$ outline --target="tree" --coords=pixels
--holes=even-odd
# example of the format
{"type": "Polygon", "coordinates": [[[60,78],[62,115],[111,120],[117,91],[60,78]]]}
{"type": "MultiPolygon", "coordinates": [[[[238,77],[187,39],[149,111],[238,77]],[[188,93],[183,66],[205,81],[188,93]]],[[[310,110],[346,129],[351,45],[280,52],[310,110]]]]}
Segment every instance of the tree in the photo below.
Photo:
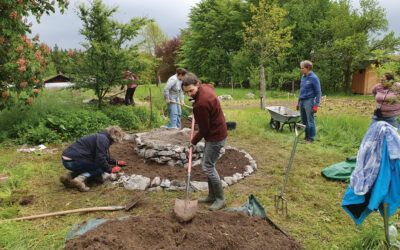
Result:
{"type": "Polygon", "coordinates": [[[164,42],[158,46],[157,46],[155,51],[156,57],[161,59],[160,66],[159,64],[158,71],[158,75],[160,76],[161,80],[162,81],[166,81],[171,75],[175,74],[176,63],[176,59],[178,51],[181,45],[181,41],[179,37],[176,37],[172,39],[164,42]]]}
{"type": "Polygon", "coordinates": [[[287,49],[291,47],[292,34],[291,34],[292,26],[284,26],[284,19],[287,14],[287,11],[278,6],[278,0],[260,0],[258,6],[251,4],[250,9],[253,15],[250,22],[245,25],[244,44],[253,54],[258,60],[260,75],[260,90],[262,98],[261,101],[261,107],[264,111],[266,107],[266,90],[265,67],[267,68],[268,83],[271,83],[271,78],[273,66],[274,64],[283,59],[286,54],[287,49]]]}
{"type": "Polygon", "coordinates": [[[47,57],[50,49],[44,44],[40,44],[38,36],[31,39],[25,35],[30,32],[31,24],[27,22],[27,17],[30,15],[34,16],[39,21],[41,16],[45,13],[48,14],[55,11],[56,1],[62,12],[68,3],[64,0],[59,0],[50,2],[42,0],[34,1],[29,1],[18,0],[14,1],[1,1],[0,5],[0,91],[2,94],[0,97],[0,110],[4,108],[8,105],[12,105],[18,103],[31,103],[32,88],[41,81],[47,66],[47,57]],[[10,84],[14,84],[15,88],[10,88],[10,84]],[[16,93],[14,100],[12,93],[16,93]]]}
{"type": "Polygon", "coordinates": [[[142,45],[145,52],[149,54],[149,55],[156,56],[156,55],[155,51],[157,46],[161,45],[164,42],[168,40],[167,36],[162,30],[158,24],[154,21],[149,21],[144,27],[141,31],[141,34],[143,38],[143,45],[142,45]]]}
{"type": "Polygon", "coordinates": [[[133,18],[128,23],[124,24],[111,19],[112,15],[117,11],[117,7],[111,8],[106,7],[101,0],[94,0],[89,8],[83,4],[79,6],[79,11],[78,15],[83,22],[83,27],[80,33],[85,37],[86,41],[83,45],[86,50],[85,56],[82,63],[78,68],[76,72],[76,80],[81,87],[92,89],[98,98],[98,104],[101,108],[103,98],[110,90],[112,86],[120,85],[124,84],[123,72],[128,69],[130,64],[129,59],[133,59],[131,55],[137,53],[137,47],[129,43],[138,35],[139,31],[146,22],[146,19],[140,18],[133,18]]]}
{"type": "Polygon", "coordinates": [[[326,20],[323,24],[324,28],[331,38],[319,51],[316,51],[316,59],[330,67],[339,69],[339,72],[330,78],[336,78],[337,85],[341,85],[343,91],[349,91],[350,89],[352,75],[356,66],[366,60],[377,59],[373,57],[375,48],[382,48],[381,44],[386,46],[385,50],[390,48],[387,45],[394,43],[390,43],[390,37],[375,40],[370,38],[374,35],[386,30],[387,26],[384,9],[378,5],[378,1],[374,0],[360,0],[360,9],[358,10],[352,8],[349,0],[341,0],[337,2],[333,2],[327,16],[326,20]]]}
{"type": "Polygon", "coordinates": [[[231,61],[234,54],[242,48],[243,44],[243,39],[242,34],[244,30],[243,23],[249,19],[248,3],[240,0],[204,0],[191,10],[189,17],[189,28],[182,33],[182,45],[179,53],[178,60],[179,66],[187,68],[195,73],[201,78],[206,78],[214,82],[230,82],[232,74],[231,69],[231,61]]]}

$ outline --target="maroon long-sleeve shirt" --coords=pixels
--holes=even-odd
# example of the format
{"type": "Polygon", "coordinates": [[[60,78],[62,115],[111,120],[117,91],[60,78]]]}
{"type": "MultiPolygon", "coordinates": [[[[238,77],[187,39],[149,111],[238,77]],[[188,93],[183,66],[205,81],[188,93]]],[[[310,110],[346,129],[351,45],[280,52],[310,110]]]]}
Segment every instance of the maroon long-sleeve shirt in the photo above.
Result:
{"type": "Polygon", "coordinates": [[[223,112],[222,111],[220,103],[212,87],[208,85],[203,84],[198,87],[198,91],[194,97],[193,112],[195,119],[199,126],[199,130],[192,140],[192,144],[196,145],[203,137],[207,141],[214,142],[224,140],[227,136],[227,129],[223,112]]]}

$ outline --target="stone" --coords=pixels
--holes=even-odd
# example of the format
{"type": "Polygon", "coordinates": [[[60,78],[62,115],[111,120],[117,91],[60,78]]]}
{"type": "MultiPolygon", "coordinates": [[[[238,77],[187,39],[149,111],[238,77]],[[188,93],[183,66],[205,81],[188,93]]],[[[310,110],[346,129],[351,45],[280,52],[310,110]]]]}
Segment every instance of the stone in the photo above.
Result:
{"type": "Polygon", "coordinates": [[[238,182],[238,178],[234,175],[230,178],[232,178],[232,183],[237,183],[238,182]]]}
{"type": "Polygon", "coordinates": [[[159,186],[155,186],[157,187],[152,187],[146,190],[152,192],[159,191],[163,191],[163,188],[159,186]]]}
{"type": "Polygon", "coordinates": [[[232,185],[233,183],[232,177],[224,177],[224,181],[228,184],[226,185],[232,185]]]}
{"type": "Polygon", "coordinates": [[[171,156],[175,154],[174,151],[159,151],[158,154],[160,156],[171,156]]]}
{"type": "Polygon", "coordinates": [[[223,147],[221,148],[219,154],[220,152],[220,156],[224,154],[225,154],[226,149],[223,147]]]}
{"type": "Polygon", "coordinates": [[[198,152],[204,152],[205,144],[204,142],[199,142],[196,146],[198,152]]]}
{"type": "Polygon", "coordinates": [[[222,187],[224,188],[228,187],[228,184],[223,180],[221,180],[222,187]]]}
{"type": "Polygon", "coordinates": [[[170,159],[167,163],[167,165],[171,167],[175,167],[176,165],[176,161],[171,159],[171,161],[170,159]]]}
{"type": "Polygon", "coordinates": [[[234,175],[237,179],[238,181],[242,179],[243,179],[243,175],[240,173],[235,173],[234,175]]]}
{"type": "Polygon", "coordinates": [[[159,178],[158,176],[154,178],[151,182],[150,187],[160,186],[161,182],[160,176],[159,178]]]}
{"type": "Polygon", "coordinates": [[[139,175],[137,175],[132,178],[131,178],[123,184],[126,189],[131,190],[141,190],[143,191],[147,189],[150,185],[150,178],[139,175]]]}
{"type": "Polygon", "coordinates": [[[187,158],[185,153],[180,153],[179,158],[182,160],[186,160],[187,158]]]}
{"type": "Polygon", "coordinates": [[[201,165],[201,159],[197,160],[196,160],[192,162],[192,166],[197,166],[201,165]]]}
{"type": "Polygon", "coordinates": [[[184,147],[182,147],[177,145],[173,147],[172,150],[177,153],[183,153],[184,151],[184,147]]]}
{"type": "Polygon", "coordinates": [[[161,182],[160,186],[164,188],[168,188],[172,185],[171,184],[170,180],[166,179],[163,179],[161,182]]]}
{"type": "Polygon", "coordinates": [[[144,156],[146,159],[154,157],[157,153],[157,151],[153,149],[146,149],[146,152],[145,150],[144,156]]]}
{"type": "Polygon", "coordinates": [[[191,181],[191,186],[195,189],[193,190],[200,191],[208,191],[208,184],[207,182],[191,181]]]}
{"type": "Polygon", "coordinates": [[[173,160],[172,159],[171,157],[162,156],[159,158],[162,163],[165,163],[169,161],[169,160],[173,160]]]}
{"type": "Polygon", "coordinates": [[[172,191],[181,191],[186,189],[186,187],[181,187],[173,185],[170,186],[170,187],[165,190],[172,191]]]}
{"type": "Polygon", "coordinates": [[[246,172],[250,173],[249,174],[253,173],[253,171],[254,171],[252,166],[248,165],[245,166],[246,172]]]}

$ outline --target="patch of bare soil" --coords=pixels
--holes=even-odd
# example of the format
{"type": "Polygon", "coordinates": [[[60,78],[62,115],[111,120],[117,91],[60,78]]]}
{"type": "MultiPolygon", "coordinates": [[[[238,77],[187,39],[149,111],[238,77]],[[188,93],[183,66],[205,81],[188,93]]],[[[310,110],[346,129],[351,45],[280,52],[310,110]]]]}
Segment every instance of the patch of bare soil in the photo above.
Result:
{"type": "Polygon", "coordinates": [[[157,214],[146,216],[130,217],[126,219],[109,221],[90,231],[85,234],[69,240],[66,244],[65,249],[175,249],[300,249],[300,246],[294,240],[287,237],[281,232],[267,222],[258,217],[250,217],[244,214],[235,212],[199,212],[191,222],[186,224],[180,224],[170,215],[157,214]]]}
{"type": "MultiPolygon", "coordinates": [[[[173,167],[166,165],[162,165],[149,160],[146,160],[138,155],[134,150],[135,146],[135,142],[131,141],[123,141],[125,142],[111,145],[110,152],[112,157],[119,160],[124,160],[127,162],[127,166],[123,168],[124,172],[129,175],[133,174],[146,176],[152,179],[157,176],[164,179],[184,181],[188,172],[185,168],[177,167],[173,167]]],[[[245,154],[231,149],[227,149],[224,155],[217,161],[216,166],[218,172],[221,178],[234,175],[236,173],[241,173],[245,172],[245,166],[249,164],[249,160],[245,158],[245,154]]],[[[206,181],[207,179],[200,166],[196,166],[192,168],[191,180],[198,181],[206,181]]]]}
{"type": "Polygon", "coordinates": [[[34,201],[34,196],[32,195],[28,195],[30,196],[26,196],[22,198],[19,202],[20,205],[22,206],[26,206],[32,204],[34,201]]]}

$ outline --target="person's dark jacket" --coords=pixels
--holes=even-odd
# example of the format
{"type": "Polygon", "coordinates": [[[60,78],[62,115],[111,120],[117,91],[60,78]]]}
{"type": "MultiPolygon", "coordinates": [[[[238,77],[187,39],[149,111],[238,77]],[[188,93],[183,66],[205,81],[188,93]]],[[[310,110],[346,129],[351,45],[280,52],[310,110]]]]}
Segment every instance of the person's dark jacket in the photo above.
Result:
{"type": "Polygon", "coordinates": [[[64,150],[63,155],[72,159],[76,161],[81,161],[95,163],[99,167],[100,167],[106,172],[111,172],[111,168],[109,164],[115,165],[116,161],[110,157],[109,152],[109,148],[112,144],[112,140],[107,132],[102,132],[86,136],[79,139],[74,143],[64,150]]]}
{"type": "Polygon", "coordinates": [[[207,141],[213,142],[220,141],[224,140],[227,136],[227,129],[223,112],[218,99],[212,87],[206,84],[201,84],[198,88],[198,90],[194,99],[195,101],[193,105],[193,112],[195,119],[199,126],[199,130],[192,140],[192,144],[196,145],[203,137],[207,141]]]}

